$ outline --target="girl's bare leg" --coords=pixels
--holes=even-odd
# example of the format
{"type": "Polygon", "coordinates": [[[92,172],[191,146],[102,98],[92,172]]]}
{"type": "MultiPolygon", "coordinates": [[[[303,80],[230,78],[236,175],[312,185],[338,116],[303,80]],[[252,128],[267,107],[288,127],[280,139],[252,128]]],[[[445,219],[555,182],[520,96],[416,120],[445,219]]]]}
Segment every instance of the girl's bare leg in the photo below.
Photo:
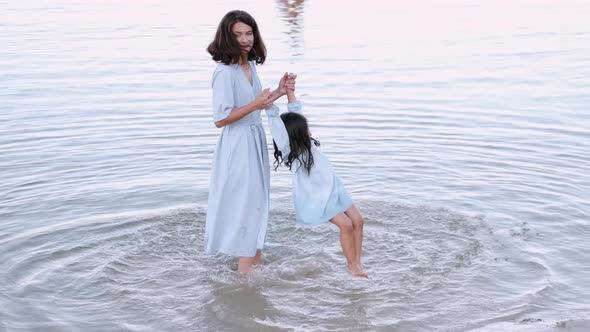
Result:
{"type": "Polygon", "coordinates": [[[352,222],[353,226],[354,238],[355,249],[356,259],[362,270],[362,251],[363,231],[364,221],[357,207],[353,204],[348,210],[343,212],[348,216],[352,222]]]}
{"type": "Polygon", "coordinates": [[[351,274],[355,276],[363,277],[367,277],[366,273],[364,273],[360,267],[360,265],[356,258],[354,238],[354,233],[353,224],[350,218],[344,213],[340,213],[333,217],[330,221],[340,228],[340,241],[342,248],[344,254],[347,260],[348,268],[351,274]]]}
{"type": "Polygon", "coordinates": [[[243,256],[239,257],[238,262],[238,272],[242,274],[245,274],[250,273],[254,265],[258,265],[260,263],[262,252],[261,254],[261,250],[257,250],[256,255],[252,257],[245,257],[243,256]]]}

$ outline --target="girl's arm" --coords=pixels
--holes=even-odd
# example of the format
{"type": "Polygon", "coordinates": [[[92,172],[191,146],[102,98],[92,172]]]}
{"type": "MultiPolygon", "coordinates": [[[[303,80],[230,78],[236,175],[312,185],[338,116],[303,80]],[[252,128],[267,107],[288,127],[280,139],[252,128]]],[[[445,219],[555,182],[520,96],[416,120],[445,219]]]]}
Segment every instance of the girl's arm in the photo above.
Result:
{"type": "Polygon", "coordinates": [[[272,137],[283,157],[285,158],[289,155],[290,151],[289,139],[287,131],[281,118],[279,114],[279,108],[273,104],[272,108],[266,110],[268,118],[268,126],[270,129],[272,137]]]}
{"type": "Polygon", "coordinates": [[[293,89],[289,88],[286,92],[288,100],[288,112],[294,112],[301,113],[301,102],[297,100],[296,96],[294,92],[294,86],[295,78],[298,76],[292,73],[288,75],[288,79],[292,80],[293,84],[293,89]]]}
{"type": "MultiPolygon", "coordinates": [[[[302,113],[301,108],[301,102],[297,100],[294,91],[289,89],[287,92],[288,101],[289,103],[287,104],[288,112],[302,113]]],[[[311,137],[311,133],[310,131],[310,135],[311,137]]]]}
{"type": "Polygon", "coordinates": [[[301,101],[297,100],[294,94],[294,92],[290,91],[292,92],[287,93],[288,97],[288,101],[289,103],[287,105],[288,112],[302,113],[301,108],[301,101]]]}
{"type": "Polygon", "coordinates": [[[297,99],[293,90],[289,89],[287,91],[288,103],[292,103],[296,101],[297,99]]]}

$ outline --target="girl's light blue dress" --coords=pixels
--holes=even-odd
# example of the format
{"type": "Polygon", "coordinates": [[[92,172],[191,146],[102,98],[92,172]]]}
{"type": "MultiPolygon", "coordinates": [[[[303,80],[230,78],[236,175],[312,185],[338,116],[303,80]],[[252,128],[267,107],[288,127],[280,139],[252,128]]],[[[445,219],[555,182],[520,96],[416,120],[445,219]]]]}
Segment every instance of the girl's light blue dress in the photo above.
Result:
{"type": "MultiPolygon", "coordinates": [[[[261,120],[261,110],[256,110],[238,121],[223,127],[213,155],[213,161],[209,192],[205,232],[205,253],[210,254],[221,253],[233,256],[254,257],[257,249],[263,249],[266,234],[269,205],[270,169],[266,136],[261,120]]],[[[238,64],[232,65],[218,64],[212,78],[214,122],[224,119],[234,108],[243,106],[253,101],[261,91],[261,85],[255,69],[255,63],[251,61],[253,86],[250,84],[245,73],[238,64]]]]}
{"type": "MultiPolygon", "coordinates": [[[[300,224],[315,225],[326,222],[339,213],[347,210],[353,203],[351,198],[340,179],[335,173],[330,162],[322,152],[312,143],[311,151],[314,159],[314,164],[309,175],[298,160],[294,160],[291,167],[293,187],[293,198],[296,216],[296,222],[300,224]]],[[[278,107],[274,104],[272,109],[266,111],[272,136],[284,159],[287,159],[290,152],[289,138],[283,122],[280,117],[278,107]]],[[[296,101],[287,105],[288,111],[301,113],[301,101],[296,101]]]]}

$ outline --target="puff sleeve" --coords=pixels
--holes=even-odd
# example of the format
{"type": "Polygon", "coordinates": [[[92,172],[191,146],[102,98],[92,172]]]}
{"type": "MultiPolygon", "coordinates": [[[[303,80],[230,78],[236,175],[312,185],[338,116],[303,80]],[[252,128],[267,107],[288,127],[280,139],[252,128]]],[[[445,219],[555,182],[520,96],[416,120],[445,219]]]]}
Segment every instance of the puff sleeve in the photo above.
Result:
{"type": "Polygon", "coordinates": [[[212,80],[213,106],[213,116],[214,122],[220,121],[228,116],[235,106],[234,95],[234,78],[233,73],[230,67],[225,65],[219,64],[213,75],[212,80]]]}

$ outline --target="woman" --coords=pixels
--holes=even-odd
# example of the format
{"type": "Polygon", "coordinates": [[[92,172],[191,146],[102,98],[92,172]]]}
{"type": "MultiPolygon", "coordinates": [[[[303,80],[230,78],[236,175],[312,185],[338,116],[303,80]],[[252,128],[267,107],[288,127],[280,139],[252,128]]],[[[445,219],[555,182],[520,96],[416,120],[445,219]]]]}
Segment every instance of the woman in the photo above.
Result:
{"type": "Polygon", "coordinates": [[[246,273],[260,263],[266,234],[269,205],[269,186],[270,172],[266,136],[261,120],[260,110],[270,108],[275,100],[286,94],[287,88],[294,89],[295,79],[289,79],[287,73],[280,79],[278,88],[271,92],[267,89],[263,90],[255,68],[255,64],[263,64],[266,58],[266,49],[255,21],[247,12],[235,10],[227,13],[220,22],[214,39],[207,49],[214,61],[218,62],[212,78],[214,122],[217,128],[223,128],[214,152],[208,203],[205,236],[205,246],[207,254],[221,253],[238,257],[238,272],[246,273]]]}

